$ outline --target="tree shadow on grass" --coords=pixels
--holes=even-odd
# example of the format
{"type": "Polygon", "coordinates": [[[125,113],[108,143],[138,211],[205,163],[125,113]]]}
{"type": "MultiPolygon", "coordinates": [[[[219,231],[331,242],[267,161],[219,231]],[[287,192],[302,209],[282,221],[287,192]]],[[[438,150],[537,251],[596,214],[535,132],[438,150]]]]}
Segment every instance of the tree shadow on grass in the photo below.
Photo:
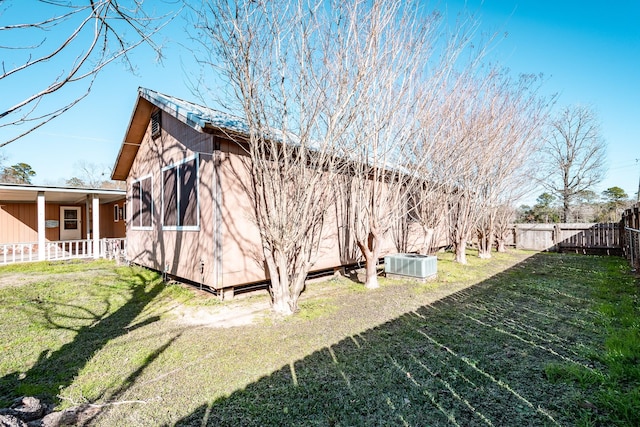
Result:
{"type": "MultiPolygon", "coordinates": [[[[9,402],[15,398],[26,395],[38,396],[53,404],[60,390],[70,385],[74,379],[97,352],[101,350],[108,342],[136,329],[149,325],[160,319],[157,315],[132,324],[148,305],[163,289],[163,282],[158,278],[151,282],[141,274],[133,276],[121,277],[116,280],[132,282],[129,296],[126,302],[114,310],[108,297],[103,300],[103,308],[98,311],[78,305],[47,303],[38,308],[37,318],[44,319],[48,328],[72,330],[75,334],[73,340],[63,345],[55,351],[47,350],[42,351],[36,363],[26,372],[13,372],[0,379],[0,399],[9,402]],[[61,315],[62,311],[75,314],[61,315]],[[83,326],[72,326],[76,322],[83,326]]],[[[134,380],[128,378],[129,383],[134,380]]]]}
{"type": "Polygon", "coordinates": [[[472,287],[315,352],[229,395],[202,406],[175,425],[183,426],[352,425],[495,425],[572,425],[596,408],[575,406],[591,392],[574,384],[550,382],[544,369],[551,364],[565,364],[593,372],[598,370],[595,354],[602,343],[602,333],[597,326],[597,316],[585,303],[589,289],[589,279],[585,274],[557,275],[564,267],[581,268],[586,264],[575,265],[577,258],[565,255],[544,254],[534,256],[514,267],[472,287]]]}

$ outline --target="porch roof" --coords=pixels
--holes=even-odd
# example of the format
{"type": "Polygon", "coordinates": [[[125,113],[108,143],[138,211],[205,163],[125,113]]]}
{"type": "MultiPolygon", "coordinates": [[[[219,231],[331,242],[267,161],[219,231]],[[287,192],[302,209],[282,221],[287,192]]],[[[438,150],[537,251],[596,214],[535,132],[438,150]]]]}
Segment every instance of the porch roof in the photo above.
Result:
{"type": "Polygon", "coordinates": [[[46,202],[76,204],[84,203],[87,195],[97,195],[101,204],[113,202],[125,198],[126,194],[125,190],[105,189],[77,188],[53,186],[40,186],[24,184],[0,184],[0,202],[35,202],[39,192],[44,192],[46,202]]]}

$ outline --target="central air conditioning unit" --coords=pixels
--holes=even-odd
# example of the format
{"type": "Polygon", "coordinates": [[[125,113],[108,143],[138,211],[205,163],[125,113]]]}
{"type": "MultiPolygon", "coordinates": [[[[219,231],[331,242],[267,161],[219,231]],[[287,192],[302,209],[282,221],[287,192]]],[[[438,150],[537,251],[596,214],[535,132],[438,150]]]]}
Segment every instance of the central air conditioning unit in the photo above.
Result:
{"type": "Polygon", "coordinates": [[[437,271],[437,257],[415,254],[395,254],[384,257],[385,272],[387,276],[394,275],[406,276],[423,280],[435,278],[437,271]]]}

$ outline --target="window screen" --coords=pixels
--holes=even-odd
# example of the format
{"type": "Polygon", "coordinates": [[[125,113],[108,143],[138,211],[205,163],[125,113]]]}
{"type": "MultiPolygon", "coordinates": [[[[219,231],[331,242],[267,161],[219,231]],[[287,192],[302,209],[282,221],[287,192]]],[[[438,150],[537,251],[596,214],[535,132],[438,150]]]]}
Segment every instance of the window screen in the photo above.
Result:
{"type": "Polygon", "coordinates": [[[152,192],[152,181],[150,176],[133,182],[132,187],[132,198],[131,202],[132,206],[132,227],[152,227],[152,211],[153,207],[152,192]]]}
{"type": "Polygon", "coordinates": [[[197,228],[199,225],[199,204],[198,181],[198,157],[192,157],[176,165],[169,166],[163,169],[162,173],[163,179],[163,224],[165,227],[188,228],[197,228]]]}

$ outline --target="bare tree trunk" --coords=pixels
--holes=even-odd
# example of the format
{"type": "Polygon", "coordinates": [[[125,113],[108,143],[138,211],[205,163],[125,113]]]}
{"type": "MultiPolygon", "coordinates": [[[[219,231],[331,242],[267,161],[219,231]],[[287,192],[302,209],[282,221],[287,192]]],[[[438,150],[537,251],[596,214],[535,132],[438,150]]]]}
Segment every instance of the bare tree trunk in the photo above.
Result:
{"type": "Polygon", "coordinates": [[[433,241],[436,234],[434,228],[429,228],[423,227],[423,243],[420,247],[418,253],[424,255],[433,255],[435,252],[434,248],[435,246],[433,241]]]}
{"type": "Polygon", "coordinates": [[[344,80],[349,82],[349,91],[354,94],[348,109],[353,119],[348,134],[341,142],[343,155],[348,161],[347,172],[353,176],[349,190],[342,193],[351,195],[353,217],[351,233],[366,264],[365,288],[378,287],[376,269],[384,239],[398,237],[398,249],[404,249],[406,245],[402,238],[406,231],[407,199],[419,178],[417,174],[407,174],[405,165],[411,160],[417,132],[417,107],[423,98],[419,96],[421,70],[430,48],[430,36],[435,28],[434,22],[417,13],[417,3],[389,0],[370,4],[355,2],[340,2],[338,7],[340,20],[345,26],[338,34],[346,48],[344,80]],[[399,223],[404,224],[398,236],[390,235],[399,223]],[[352,34],[357,27],[358,35],[352,34]]]}
{"type": "Polygon", "coordinates": [[[462,238],[455,242],[453,243],[455,256],[455,261],[458,263],[463,264],[467,264],[466,249],[467,242],[466,239],[462,238]]]}
{"type": "Polygon", "coordinates": [[[377,272],[377,258],[373,255],[368,255],[370,256],[365,255],[366,261],[366,271],[365,288],[370,289],[375,289],[379,287],[377,272]]]}
{"type": "Polygon", "coordinates": [[[492,239],[492,235],[486,230],[482,230],[484,231],[478,233],[478,246],[479,250],[478,254],[479,258],[484,259],[490,259],[491,257],[492,239]]]}
{"type": "Polygon", "coordinates": [[[568,194],[564,194],[563,197],[563,209],[562,222],[567,223],[569,222],[570,210],[570,200],[568,194]]]}
{"type": "MultiPolygon", "coordinates": [[[[265,257],[271,281],[271,286],[268,288],[271,296],[271,305],[273,310],[278,314],[287,315],[293,314],[297,308],[297,299],[292,298],[288,291],[289,287],[288,281],[289,279],[287,275],[281,273],[283,265],[282,257],[274,254],[270,254],[265,257]]],[[[286,272],[286,266],[284,271],[286,272]]]]}
{"type": "Polygon", "coordinates": [[[239,173],[241,185],[252,206],[251,216],[261,239],[263,259],[269,276],[273,311],[286,315],[294,313],[308,273],[316,259],[325,217],[332,206],[331,185],[339,168],[336,146],[348,125],[343,122],[350,119],[343,109],[350,95],[340,82],[341,74],[332,68],[342,55],[341,48],[329,35],[332,27],[314,5],[306,2],[252,1],[228,2],[221,0],[203,3],[200,9],[194,10],[196,34],[193,39],[203,47],[198,58],[200,63],[210,65],[226,79],[224,89],[212,90],[212,96],[218,97],[225,93],[234,97],[222,99],[222,104],[233,106],[242,116],[247,129],[239,135],[227,135],[247,151],[242,155],[247,174],[239,173]]]}
{"type": "MultiPolygon", "coordinates": [[[[396,222],[392,225],[391,230],[395,246],[397,252],[401,253],[405,253],[409,251],[409,224],[408,215],[400,215],[396,222]]],[[[406,200],[400,200],[401,204],[406,205],[406,200]]]]}
{"type": "Polygon", "coordinates": [[[370,289],[374,289],[379,287],[377,272],[377,265],[380,254],[379,251],[379,240],[374,233],[369,233],[368,237],[366,242],[358,242],[358,245],[365,259],[365,288],[370,289]]]}
{"type": "Polygon", "coordinates": [[[479,252],[478,257],[484,259],[491,259],[491,251],[495,234],[495,222],[496,208],[489,208],[489,211],[479,223],[477,232],[479,252]]]}
{"type": "MultiPolygon", "coordinates": [[[[497,208],[495,227],[495,236],[496,252],[502,253],[506,252],[506,240],[509,234],[513,232],[513,224],[515,217],[516,210],[511,204],[511,200],[508,202],[503,204],[497,208]]],[[[511,197],[507,197],[507,199],[514,199],[511,197]]]]}
{"type": "Polygon", "coordinates": [[[476,205],[477,199],[475,195],[463,194],[450,196],[455,199],[449,209],[449,220],[450,236],[455,254],[455,261],[466,264],[466,244],[473,230],[475,230],[475,224],[477,220],[477,212],[476,205]]]}

